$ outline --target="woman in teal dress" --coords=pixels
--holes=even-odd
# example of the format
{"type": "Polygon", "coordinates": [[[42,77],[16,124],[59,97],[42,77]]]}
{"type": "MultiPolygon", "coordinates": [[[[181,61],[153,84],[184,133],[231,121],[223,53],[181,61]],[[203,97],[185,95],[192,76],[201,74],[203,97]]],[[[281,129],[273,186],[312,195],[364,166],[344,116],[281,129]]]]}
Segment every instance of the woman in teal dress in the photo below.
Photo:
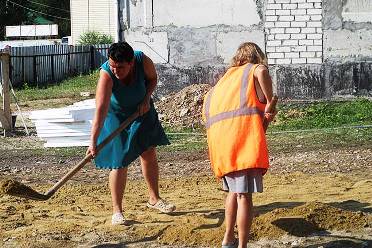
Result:
{"type": "Polygon", "coordinates": [[[112,224],[125,224],[122,205],[123,196],[127,178],[127,169],[130,163],[139,157],[143,174],[149,190],[149,196],[148,207],[157,209],[162,212],[168,213],[175,210],[175,206],[160,198],[158,186],[159,173],[155,146],[167,145],[169,142],[159,121],[151,96],[157,84],[157,74],[152,60],[140,51],[133,51],[132,47],[126,42],[119,42],[111,45],[108,54],[109,59],[101,67],[96,93],[96,110],[91,132],[91,143],[87,151],[93,155],[96,167],[102,169],[110,169],[109,182],[113,207],[112,224]],[[109,135],[136,110],[140,116],[135,120],[97,154],[96,149],[97,145],[109,135]]]}

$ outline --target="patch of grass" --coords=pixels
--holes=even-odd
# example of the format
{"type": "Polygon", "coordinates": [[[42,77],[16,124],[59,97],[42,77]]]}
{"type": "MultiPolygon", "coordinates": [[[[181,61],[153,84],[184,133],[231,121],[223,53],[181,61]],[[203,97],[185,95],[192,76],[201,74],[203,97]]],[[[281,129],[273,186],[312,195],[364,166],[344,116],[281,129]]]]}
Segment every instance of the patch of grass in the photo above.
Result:
{"type": "MultiPolygon", "coordinates": [[[[364,147],[368,148],[372,142],[372,128],[340,128],[338,129],[312,129],[305,131],[297,130],[297,132],[286,132],[286,131],[277,133],[270,131],[267,134],[267,139],[270,151],[274,153],[281,153],[286,152],[290,153],[296,151],[311,151],[321,149],[336,149],[341,148],[364,147]]],[[[169,146],[165,146],[158,148],[165,151],[198,151],[207,149],[207,142],[205,132],[197,131],[192,132],[186,128],[183,132],[171,132],[174,130],[168,129],[167,135],[172,145],[169,146]]]]}
{"type": "Polygon", "coordinates": [[[83,98],[80,96],[80,92],[89,92],[94,95],[98,79],[99,73],[97,71],[87,75],[83,75],[71,78],[63,81],[58,84],[50,86],[46,88],[38,88],[30,87],[26,84],[23,89],[16,89],[16,95],[18,99],[22,102],[26,101],[39,100],[51,99],[66,98],[71,98],[78,99],[83,98]]]}
{"type": "Polygon", "coordinates": [[[159,147],[161,149],[167,151],[178,151],[182,150],[187,151],[193,151],[207,149],[207,145],[206,136],[205,130],[202,128],[180,127],[171,126],[167,125],[163,125],[164,129],[171,144],[172,145],[159,147]]]}
{"type": "Polygon", "coordinates": [[[207,144],[206,137],[203,133],[199,132],[185,132],[181,134],[177,133],[167,133],[168,139],[170,140],[171,144],[172,145],[159,147],[161,150],[168,151],[194,151],[207,149],[207,144]]]}
{"type": "MultiPolygon", "coordinates": [[[[352,101],[334,102],[322,102],[306,104],[283,104],[279,103],[279,112],[274,123],[269,127],[268,134],[269,143],[277,150],[284,149],[295,149],[298,144],[302,144],[299,149],[304,149],[305,146],[314,148],[329,146],[344,146],[356,144],[361,145],[371,143],[372,139],[372,129],[350,129],[328,130],[317,130],[319,129],[332,128],[346,126],[372,125],[372,100],[361,98],[352,101]],[[275,131],[290,131],[293,130],[301,130],[297,133],[274,134],[275,131]],[[310,132],[300,131],[307,129],[314,130],[310,132]]],[[[73,99],[77,101],[84,99],[80,96],[80,92],[87,92],[94,93],[98,79],[98,71],[88,75],[75,77],[64,81],[56,85],[44,89],[27,87],[16,91],[17,96],[21,102],[34,101],[29,107],[32,108],[37,100],[49,100],[48,106],[53,104],[53,100],[64,98],[73,99]]],[[[172,144],[159,148],[169,151],[186,150],[191,151],[205,149],[207,148],[205,131],[203,128],[198,129],[170,126],[166,126],[165,130],[172,144]]],[[[25,149],[33,149],[36,154],[44,155],[77,156],[84,153],[85,148],[51,148],[47,149],[34,147],[28,147],[25,149]]]]}
{"type": "Polygon", "coordinates": [[[277,130],[297,130],[319,128],[328,128],[346,126],[372,124],[372,116],[371,112],[372,106],[372,101],[367,99],[357,99],[357,100],[341,102],[327,102],[313,103],[305,105],[295,104],[287,104],[279,106],[279,112],[274,123],[270,126],[270,130],[274,131],[277,130]]]}
{"type": "Polygon", "coordinates": [[[38,150],[40,153],[37,155],[49,155],[63,158],[76,157],[81,157],[82,159],[85,157],[85,153],[87,149],[87,147],[65,147],[61,148],[46,148],[38,150]]]}
{"type": "Polygon", "coordinates": [[[352,149],[354,147],[363,148],[361,147],[369,148],[372,141],[372,128],[343,128],[339,129],[317,130],[291,133],[267,133],[267,139],[270,152],[275,153],[289,153],[297,151],[309,151],[320,150],[335,149],[348,148],[352,149]]]}

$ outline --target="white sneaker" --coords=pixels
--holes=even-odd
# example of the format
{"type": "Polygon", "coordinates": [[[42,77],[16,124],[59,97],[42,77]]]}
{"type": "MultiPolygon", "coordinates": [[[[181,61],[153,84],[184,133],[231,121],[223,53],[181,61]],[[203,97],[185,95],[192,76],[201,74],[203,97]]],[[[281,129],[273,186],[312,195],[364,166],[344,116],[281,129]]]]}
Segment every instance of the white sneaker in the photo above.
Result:
{"type": "Polygon", "coordinates": [[[126,222],[122,213],[120,212],[113,214],[112,217],[112,225],[125,225],[125,221],[126,222]]]}

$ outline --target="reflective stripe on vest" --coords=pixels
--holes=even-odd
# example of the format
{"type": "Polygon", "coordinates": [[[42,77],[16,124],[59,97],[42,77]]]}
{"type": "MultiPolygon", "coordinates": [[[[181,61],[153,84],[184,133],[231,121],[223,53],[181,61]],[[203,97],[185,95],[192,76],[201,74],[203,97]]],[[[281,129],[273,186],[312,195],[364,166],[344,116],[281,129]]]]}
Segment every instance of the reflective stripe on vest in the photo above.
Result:
{"type": "Polygon", "coordinates": [[[238,109],[230,111],[222,112],[211,117],[209,113],[211,99],[213,92],[214,88],[212,88],[208,95],[206,99],[205,108],[206,128],[208,128],[215,123],[223,120],[241,116],[245,116],[257,114],[263,117],[264,113],[256,107],[246,107],[248,101],[246,93],[248,89],[248,79],[249,73],[252,68],[253,64],[248,64],[244,70],[241,82],[240,97],[240,106],[238,109]]]}

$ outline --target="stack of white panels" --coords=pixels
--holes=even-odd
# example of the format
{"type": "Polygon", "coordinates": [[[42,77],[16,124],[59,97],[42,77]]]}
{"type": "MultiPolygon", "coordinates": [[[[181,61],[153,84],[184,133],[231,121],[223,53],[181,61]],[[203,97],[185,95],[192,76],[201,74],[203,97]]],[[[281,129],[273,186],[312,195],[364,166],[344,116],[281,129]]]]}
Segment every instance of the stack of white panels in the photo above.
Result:
{"type": "Polygon", "coordinates": [[[31,112],[29,117],[35,125],[38,137],[45,141],[44,147],[60,147],[83,146],[89,146],[91,127],[95,109],[95,99],[90,99],[84,101],[78,102],[70,106],[62,108],[51,109],[35,111],[31,112]]]}

